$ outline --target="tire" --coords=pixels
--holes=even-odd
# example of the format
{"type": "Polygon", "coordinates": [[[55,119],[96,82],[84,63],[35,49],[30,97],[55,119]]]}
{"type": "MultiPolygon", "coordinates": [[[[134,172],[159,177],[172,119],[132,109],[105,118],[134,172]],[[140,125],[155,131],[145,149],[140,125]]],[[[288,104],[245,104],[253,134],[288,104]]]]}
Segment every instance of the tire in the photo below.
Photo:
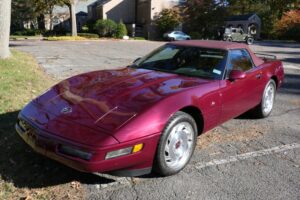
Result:
{"type": "Polygon", "coordinates": [[[261,103],[257,106],[254,109],[252,113],[253,113],[254,117],[259,118],[265,118],[269,116],[271,114],[273,107],[276,94],[276,84],[274,80],[272,78],[266,85],[263,93],[261,103]]]}
{"type": "Polygon", "coordinates": [[[250,37],[249,36],[246,40],[246,42],[248,45],[252,45],[254,41],[254,38],[250,37]]]}
{"type": "Polygon", "coordinates": [[[230,37],[229,36],[226,40],[226,41],[231,42],[234,40],[230,37]]]}
{"type": "Polygon", "coordinates": [[[175,38],[172,37],[168,40],[172,41],[175,41],[175,38]]]}
{"type": "Polygon", "coordinates": [[[154,164],[154,171],[159,174],[163,176],[167,176],[175,174],[182,170],[188,163],[194,151],[196,143],[197,133],[197,126],[195,120],[188,114],[184,112],[178,111],[170,118],[165,127],[163,131],[158,145],[155,159],[154,164]]]}

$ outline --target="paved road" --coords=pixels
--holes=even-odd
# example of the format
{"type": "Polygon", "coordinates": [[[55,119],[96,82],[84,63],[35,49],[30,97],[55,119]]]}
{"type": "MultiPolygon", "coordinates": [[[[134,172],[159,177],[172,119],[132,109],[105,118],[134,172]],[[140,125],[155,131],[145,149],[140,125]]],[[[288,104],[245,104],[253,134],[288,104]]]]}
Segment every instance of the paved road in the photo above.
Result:
{"type": "MultiPolygon", "coordinates": [[[[276,98],[275,109],[269,118],[260,120],[250,119],[246,117],[241,117],[234,119],[199,137],[197,147],[190,164],[180,174],[169,177],[159,177],[152,175],[135,178],[120,178],[107,175],[99,175],[98,181],[89,184],[85,184],[87,199],[240,199],[300,199],[300,44],[262,43],[250,46],[257,52],[269,53],[274,54],[284,61],[286,74],[286,79],[276,98]]],[[[12,43],[15,48],[32,53],[46,70],[50,74],[60,79],[80,72],[126,65],[136,58],[161,45],[159,42],[113,42],[109,41],[95,42],[37,42],[16,42],[12,43]]]]}

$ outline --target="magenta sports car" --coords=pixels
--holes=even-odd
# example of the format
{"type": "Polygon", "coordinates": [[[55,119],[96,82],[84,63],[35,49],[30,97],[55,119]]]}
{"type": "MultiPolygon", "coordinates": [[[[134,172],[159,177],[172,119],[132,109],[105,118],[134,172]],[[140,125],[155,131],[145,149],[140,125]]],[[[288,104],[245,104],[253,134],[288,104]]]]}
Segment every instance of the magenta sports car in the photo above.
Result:
{"type": "Polygon", "coordinates": [[[258,57],[246,45],[237,43],[217,41],[195,41],[194,40],[168,43],[142,58],[138,59],[130,66],[117,70],[106,70],[90,72],[75,76],[62,81],[26,105],[19,115],[16,127],[18,134],[37,152],[75,169],[86,172],[104,172],[126,176],[136,176],[149,173],[153,170],[164,176],[171,175],[177,173],[185,167],[189,161],[195,148],[197,136],[219,125],[248,111],[252,112],[259,118],[266,117],[271,113],[277,88],[282,84],[284,75],[283,67],[281,61],[258,57]]]}

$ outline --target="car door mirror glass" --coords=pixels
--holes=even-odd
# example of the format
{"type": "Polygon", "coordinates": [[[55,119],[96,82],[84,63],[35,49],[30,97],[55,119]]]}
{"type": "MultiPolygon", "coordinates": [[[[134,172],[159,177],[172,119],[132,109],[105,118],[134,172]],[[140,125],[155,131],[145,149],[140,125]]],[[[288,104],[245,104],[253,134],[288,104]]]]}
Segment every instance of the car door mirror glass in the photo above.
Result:
{"type": "Polygon", "coordinates": [[[231,70],[230,74],[229,75],[229,80],[231,80],[244,79],[246,77],[246,73],[240,70],[231,70]]]}
{"type": "Polygon", "coordinates": [[[132,62],[135,63],[141,59],[141,57],[140,57],[136,59],[132,62]]]}

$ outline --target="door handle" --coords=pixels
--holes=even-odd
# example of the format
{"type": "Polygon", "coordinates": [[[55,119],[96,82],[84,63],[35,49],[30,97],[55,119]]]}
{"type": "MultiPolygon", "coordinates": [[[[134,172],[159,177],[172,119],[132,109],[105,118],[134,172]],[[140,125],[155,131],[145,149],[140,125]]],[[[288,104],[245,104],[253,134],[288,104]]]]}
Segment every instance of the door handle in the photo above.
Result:
{"type": "Polygon", "coordinates": [[[256,79],[260,79],[262,75],[261,73],[256,75],[256,79]]]}

